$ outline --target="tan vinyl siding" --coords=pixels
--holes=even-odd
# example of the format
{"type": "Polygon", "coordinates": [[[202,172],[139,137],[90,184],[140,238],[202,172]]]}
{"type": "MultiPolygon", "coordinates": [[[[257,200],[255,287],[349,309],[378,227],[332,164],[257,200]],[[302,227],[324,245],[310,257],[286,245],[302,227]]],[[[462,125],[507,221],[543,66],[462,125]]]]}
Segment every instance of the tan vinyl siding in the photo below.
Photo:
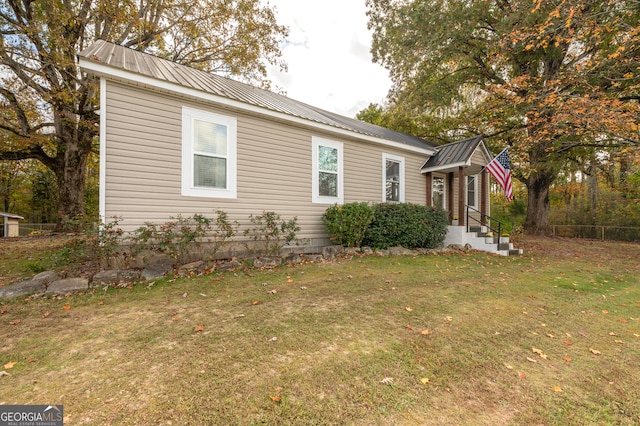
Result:
{"type": "Polygon", "coordinates": [[[119,224],[128,232],[148,222],[162,223],[179,214],[189,216],[197,213],[211,215],[214,209],[220,209],[228,213],[230,218],[247,226],[249,214],[259,214],[264,210],[277,211],[285,220],[297,216],[301,230],[297,236],[302,239],[326,238],[320,216],[329,205],[312,203],[312,135],[344,143],[344,187],[345,202],[360,201],[380,202],[382,198],[382,154],[386,153],[405,157],[405,198],[407,202],[425,204],[425,179],[419,169],[425,159],[423,155],[317,131],[203,103],[153,92],[140,88],[109,81],[107,85],[106,102],[107,124],[106,128],[105,213],[107,220],[114,216],[123,217],[119,224]],[[183,106],[237,118],[237,199],[181,196],[182,112],[183,106]]]}

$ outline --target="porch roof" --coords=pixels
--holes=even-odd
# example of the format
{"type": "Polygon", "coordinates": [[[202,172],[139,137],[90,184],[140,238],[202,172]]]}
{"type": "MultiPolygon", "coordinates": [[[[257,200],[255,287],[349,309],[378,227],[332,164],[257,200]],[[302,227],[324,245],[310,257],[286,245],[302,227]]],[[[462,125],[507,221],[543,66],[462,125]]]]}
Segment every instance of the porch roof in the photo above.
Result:
{"type": "Polygon", "coordinates": [[[478,174],[491,160],[492,156],[487,147],[482,136],[478,135],[470,138],[440,146],[436,148],[437,152],[424,163],[421,168],[421,173],[434,172],[440,172],[444,173],[457,171],[458,167],[463,167],[467,168],[466,175],[478,174]],[[482,161],[478,162],[478,156],[473,156],[479,149],[482,161]]]}

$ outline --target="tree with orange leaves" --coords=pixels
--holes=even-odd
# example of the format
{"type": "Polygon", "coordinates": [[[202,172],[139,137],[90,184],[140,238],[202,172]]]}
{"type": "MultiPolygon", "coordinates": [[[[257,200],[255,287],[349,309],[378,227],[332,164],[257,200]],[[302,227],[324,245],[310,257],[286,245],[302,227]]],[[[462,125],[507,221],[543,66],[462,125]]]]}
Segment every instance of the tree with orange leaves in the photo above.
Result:
{"type": "Polygon", "coordinates": [[[639,144],[640,98],[640,2],[631,0],[367,0],[370,29],[374,30],[373,59],[389,68],[394,84],[390,97],[393,111],[410,116],[448,117],[449,127],[438,130],[438,137],[452,138],[481,133],[498,150],[509,145],[513,175],[526,185],[528,194],[525,230],[530,233],[546,233],[549,229],[549,189],[570,155],[588,157],[587,153],[639,144]]]}
{"type": "Polygon", "coordinates": [[[83,197],[88,156],[95,148],[99,125],[98,79],[87,75],[79,70],[76,55],[95,40],[103,39],[139,50],[143,50],[197,68],[239,78],[252,83],[267,86],[266,73],[267,63],[283,67],[279,44],[289,31],[277,23],[273,9],[257,0],[214,0],[208,1],[168,0],[11,0],[0,2],[0,161],[37,160],[55,173],[58,190],[58,214],[62,225],[76,225],[84,219],[83,197]]]}

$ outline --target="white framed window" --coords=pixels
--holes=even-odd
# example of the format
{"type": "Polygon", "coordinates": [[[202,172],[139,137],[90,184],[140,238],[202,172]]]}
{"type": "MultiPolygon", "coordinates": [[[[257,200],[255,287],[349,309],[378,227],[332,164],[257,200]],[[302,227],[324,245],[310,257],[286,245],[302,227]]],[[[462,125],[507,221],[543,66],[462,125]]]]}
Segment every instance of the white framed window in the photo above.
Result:
{"type": "Polygon", "coordinates": [[[467,205],[474,208],[477,208],[477,194],[478,180],[478,176],[474,175],[475,176],[467,176],[467,205]]]}
{"type": "Polygon", "coordinates": [[[432,205],[446,210],[446,193],[445,178],[443,177],[434,176],[432,179],[432,205]]]}
{"type": "Polygon", "coordinates": [[[382,157],[383,194],[382,196],[383,202],[404,202],[405,198],[404,190],[405,184],[405,162],[404,157],[397,156],[389,154],[383,154],[382,157]]]}
{"type": "Polygon", "coordinates": [[[237,198],[237,122],[235,118],[200,110],[184,107],[182,108],[182,195],[187,196],[222,198],[237,198]]]}
{"type": "Polygon", "coordinates": [[[343,143],[318,137],[312,137],[312,203],[335,204],[344,204],[343,171],[343,143]]]}

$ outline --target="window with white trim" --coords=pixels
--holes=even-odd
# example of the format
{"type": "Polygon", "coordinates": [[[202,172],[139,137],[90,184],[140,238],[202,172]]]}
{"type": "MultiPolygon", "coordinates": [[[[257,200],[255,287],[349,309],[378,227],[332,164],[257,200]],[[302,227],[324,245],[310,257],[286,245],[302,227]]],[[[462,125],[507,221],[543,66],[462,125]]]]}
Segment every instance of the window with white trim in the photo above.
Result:
{"type": "Polygon", "coordinates": [[[312,181],[312,202],[316,203],[331,204],[343,204],[344,200],[343,177],[343,143],[316,137],[312,137],[312,163],[313,174],[312,181]]]}
{"type": "Polygon", "coordinates": [[[477,195],[478,177],[474,175],[475,176],[467,176],[467,205],[476,208],[477,206],[477,195]]]}
{"type": "Polygon", "coordinates": [[[404,180],[405,162],[404,157],[401,157],[389,154],[383,154],[382,158],[383,176],[383,202],[404,202],[404,180]]]}
{"type": "Polygon", "coordinates": [[[182,195],[218,198],[237,198],[237,122],[235,118],[200,110],[184,107],[182,108],[182,195]]]}
{"type": "Polygon", "coordinates": [[[432,180],[432,206],[441,208],[445,210],[445,197],[446,193],[445,188],[445,177],[440,177],[434,176],[432,180]]]}

